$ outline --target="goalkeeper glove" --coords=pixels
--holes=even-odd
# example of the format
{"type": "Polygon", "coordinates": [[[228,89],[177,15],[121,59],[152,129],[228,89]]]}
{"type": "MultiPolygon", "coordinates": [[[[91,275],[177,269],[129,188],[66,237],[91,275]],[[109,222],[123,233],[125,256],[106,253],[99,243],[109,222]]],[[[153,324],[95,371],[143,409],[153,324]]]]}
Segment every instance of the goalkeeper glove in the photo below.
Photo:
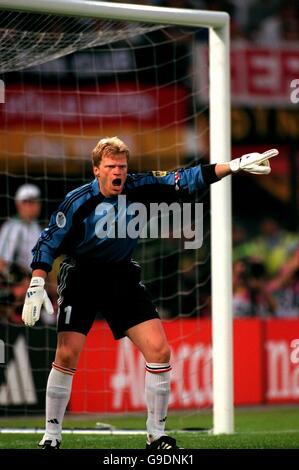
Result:
{"type": "Polygon", "coordinates": [[[26,295],[22,313],[22,319],[26,326],[33,326],[38,321],[40,317],[40,313],[42,306],[43,306],[48,314],[53,314],[54,310],[51,302],[44,288],[45,282],[42,277],[32,277],[30,285],[26,293],[26,295]]]}
{"type": "Polygon", "coordinates": [[[273,149],[260,153],[255,152],[246,154],[229,162],[229,165],[232,172],[235,173],[241,170],[246,171],[250,173],[257,174],[270,174],[271,170],[269,159],[275,156],[279,153],[277,149],[273,149]]]}

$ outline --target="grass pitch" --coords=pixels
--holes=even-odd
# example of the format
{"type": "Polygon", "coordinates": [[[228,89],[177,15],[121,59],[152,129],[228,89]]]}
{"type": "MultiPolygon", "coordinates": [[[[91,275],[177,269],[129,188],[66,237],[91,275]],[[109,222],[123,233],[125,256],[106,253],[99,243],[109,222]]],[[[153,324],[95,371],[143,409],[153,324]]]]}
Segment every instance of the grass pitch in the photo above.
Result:
{"type": "MultiPolygon", "coordinates": [[[[202,411],[194,413],[187,412],[181,413],[170,412],[167,424],[167,433],[176,438],[180,446],[186,449],[299,449],[299,407],[286,406],[282,407],[269,407],[262,407],[237,409],[235,413],[235,433],[231,435],[224,435],[214,436],[206,432],[198,431],[198,428],[212,429],[212,411],[202,411]]],[[[64,423],[64,428],[72,429],[95,430],[97,422],[107,423],[113,427],[115,432],[106,434],[64,434],[62,448],[67,449],[144,449],[145,443],[145,434],[129,434],[130,430],[145,430],[145,415],[138,415],[66,416],[64,423]],[[120,430],[128,430],[128,434],[122,435],[116,434],[120,430]]],[[[12,434],[4,432],[4,428],[17,428],[24,431],[30,428],[44,428],[44,417],[32,417],[26,418],[20,417],[18,418],[0,418],[0,449],[36,449],[43,431],[32,433],[16,433],[12,434]]]]}

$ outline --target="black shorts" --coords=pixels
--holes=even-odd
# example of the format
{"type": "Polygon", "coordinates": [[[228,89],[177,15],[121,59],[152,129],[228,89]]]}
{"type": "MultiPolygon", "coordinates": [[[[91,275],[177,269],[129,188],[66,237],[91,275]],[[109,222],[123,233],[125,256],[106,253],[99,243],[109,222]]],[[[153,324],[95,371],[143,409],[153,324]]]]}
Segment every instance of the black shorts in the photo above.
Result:
{"type": "Polygon", "coordinates": [[[147,290],[140,280],[141,270],[140,266],[134,262],[92,266],[82,264],[68,258],[61,263],[58,279],[59,308],[58,312],[57,331],[75,331],[87,335],[98,313],[107,321],[115,339],[120,339],[126,335],[126,330],[145,321],[159,317],[158,313],[147,290]]]}

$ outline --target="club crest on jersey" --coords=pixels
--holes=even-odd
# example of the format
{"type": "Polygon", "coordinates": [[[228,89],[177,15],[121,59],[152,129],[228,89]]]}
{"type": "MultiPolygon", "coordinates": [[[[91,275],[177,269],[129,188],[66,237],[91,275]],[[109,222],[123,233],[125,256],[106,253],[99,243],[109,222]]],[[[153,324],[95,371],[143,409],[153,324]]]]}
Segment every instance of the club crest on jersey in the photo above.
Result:
{"type": "Polygon", "coordinates": [[[56,216],[56,223],[59,228],[61,228],[65,227],[66,223],[66,218],[63,212],[58,212],[56,216]]]}
{"type": "Polygon", "coordinates": [[[163,177],[167,175],[167,171],[152,171],[152,174],[156,177],[163,177]]]}

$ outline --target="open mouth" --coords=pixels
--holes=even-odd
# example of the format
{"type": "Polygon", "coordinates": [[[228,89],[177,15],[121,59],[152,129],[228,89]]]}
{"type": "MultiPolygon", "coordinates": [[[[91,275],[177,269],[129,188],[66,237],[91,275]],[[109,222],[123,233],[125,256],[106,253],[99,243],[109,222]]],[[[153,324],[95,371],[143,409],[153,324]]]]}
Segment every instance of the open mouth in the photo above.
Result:
{"type": "Polygon", "coordinates": [[[116,179],[112,180],[112,185],[115,186],[121,186],[121,178],[114,178],[116,179]]]}

